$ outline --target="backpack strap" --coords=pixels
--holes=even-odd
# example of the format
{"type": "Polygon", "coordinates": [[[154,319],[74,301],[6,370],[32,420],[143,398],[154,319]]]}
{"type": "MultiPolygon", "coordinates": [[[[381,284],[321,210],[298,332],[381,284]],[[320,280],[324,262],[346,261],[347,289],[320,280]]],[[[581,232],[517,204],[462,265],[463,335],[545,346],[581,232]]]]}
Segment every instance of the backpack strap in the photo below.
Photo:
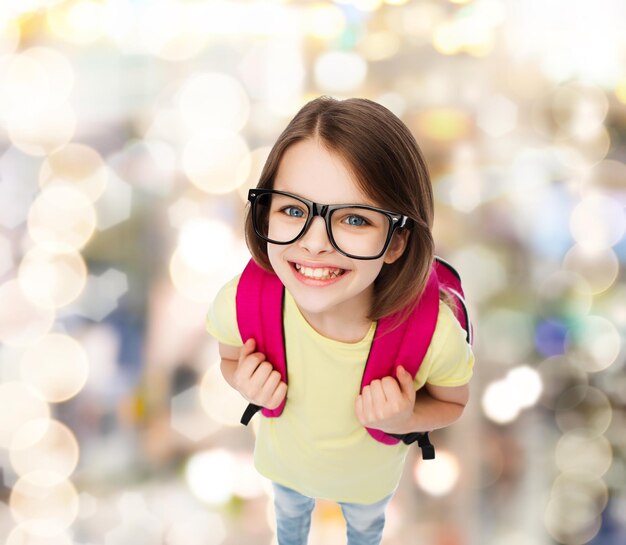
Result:
{"type": "MultiPolygon", "coordinates": [[[[284,287],[276,275],[264,270],[251,259],[242,273],[237,287],[236,300],[237,321],[241,337],[244,342],[253,337],[256,342],[256,351],[262,352],[265,356],[280,373],[283,381],[287,382],[287,374],[282,314],[284,298],[284,287]]],[[[254,404],[249,404],[242,417],[241,423],[247,425],[254,414],[260,409],[265,416],[280,416],[286,402],[286,398],[277,408],[272,410],[260,407],[254,404]]]]}
{"type": "Polygon", "coordinates": [[[450,294],[456,306],[455,315],[460,324],[466,331],[466,340],[471,346],[473,343],[473,327],[470,321],[468,310],[465,301],[460,275],[453,266],[441,258],[436,256],[434,265],[436,270],[440,285],[450,294]]]}
{"type": "MultiPolygon", "coordinates": [[[[386,372],[386,376],[395,376],[395,368],[401,364],[415,377],[432,339],[437,322],[439,306],[439,288],[443,288],[451,297],[455,304],[454,315],[466,332],[466,341],[471,345],[473,341],[473,329],[465,301],[459,273],[448,263],[436,255],[430,276],[425,290],[418,305],[409,318],[401,327],[387,335],[383,334],[378,338],[377,352],[372,351],[377,358],[386,356],[392,368],[386,372]]],[[[377,440],[386,444],[395,444],[401,440],[406,444],[417,442],[424,460],[435,458],[435,450],[429,439],[428,432],[417,432],[405,434],[386,434],[382,431],[368,428],[368,432],[377,440]]],[[[364,374],[362,387],[368,384],[377,377],[373,368],[369,375],[366,368],[367,378],[364,374]]],[[[384,319],[378,324],[385,328],[390,327],[393,319],[384,319]]],[[[372,367],[379,367],[375,359],[372,367]]]]}
{"type": "MultiPolygon", "coordinates": [[[[383,318],[379,321],[368,359],[361,386],[361,390],[375,379],[381,379],[386,376],[395,376],[395,369],[401,364],[414,378],[426,354],[436,327],[439,309],[439,283],[436,270],[433,266],[425,288],[416,307],[406,320],[396,327],[397,315],[383,318]]],[[[396,444],[401,440],[407,444],[416,441],[421,441],[424,446],[429,445],[433,453],[422,450],[423,457],[427,459],[434,456],[434,450],[425,432],[406,434],[389,434],[373,428],[366,428],[370,435],[378,441],[388,445],[396,444]]]]}

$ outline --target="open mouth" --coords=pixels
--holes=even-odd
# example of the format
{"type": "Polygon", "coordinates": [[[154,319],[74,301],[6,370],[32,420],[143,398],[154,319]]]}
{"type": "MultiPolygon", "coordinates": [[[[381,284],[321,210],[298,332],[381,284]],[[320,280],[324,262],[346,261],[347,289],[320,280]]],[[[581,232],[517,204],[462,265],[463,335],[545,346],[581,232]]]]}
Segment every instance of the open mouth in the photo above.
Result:
{"type": "Polygon", "coordinates": [[[345,269],[329,267],[318,267],[312,268],[303,266],[297,263],[292,263],[293,266],[298,273],[307,278],[318,280],[326,280],[335,279],[343,275],[346,271],[345,269]]]}

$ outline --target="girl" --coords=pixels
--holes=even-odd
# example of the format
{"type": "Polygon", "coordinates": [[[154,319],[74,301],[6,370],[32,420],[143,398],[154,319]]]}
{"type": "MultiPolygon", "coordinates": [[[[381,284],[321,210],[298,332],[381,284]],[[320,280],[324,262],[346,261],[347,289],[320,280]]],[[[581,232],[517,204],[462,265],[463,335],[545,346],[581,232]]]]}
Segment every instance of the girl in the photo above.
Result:
{"type": "Polygon", "coordinates": [[[387,446],[368,435],[365,426],[396,434],[431,430],[449,425],[460,417],[466,404],[474,359],[464,331],[445,302],[441,300],[435,331],[422,365],[414,378],[401,366],[396,375],[373,381],[360,392],[361,379],[378,320],[393,313],[409,314],[424,290],[434,258],[432,188],[425,162],[411,132],[395,115],[381,105],[365,99],[338,100],[323,96],[306,104],[283,131],[269,155],[256,190],[250,192],[251,205],[246,218],[246,240],[255,262],[268,271],[274,272],[285,287],[283,323],[288,369],[288,386],[262,352],[255,351],[255,339],[242,339],[238,329],[235,298],[239,276],[224,286],[218,294],[207,316],[207,329],[219,342],[222,372],[228,383],[250,402],[271,410],[288,398],[280,418],[261,418],[255,449],[256,470],[273,481],[279,545],[305,545],[316,497],[339,502],[347,524],[348,545],[379,545],[382,536],[386,507],[400,480],[408,447],[403,442],[387,446]]]}

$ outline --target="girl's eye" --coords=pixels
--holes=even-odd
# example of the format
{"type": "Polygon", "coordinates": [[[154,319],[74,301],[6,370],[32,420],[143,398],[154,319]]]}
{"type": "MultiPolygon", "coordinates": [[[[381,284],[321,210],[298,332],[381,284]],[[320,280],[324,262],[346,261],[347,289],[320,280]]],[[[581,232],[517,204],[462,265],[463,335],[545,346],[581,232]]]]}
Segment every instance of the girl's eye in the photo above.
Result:
{"type": "Polygon", "coordinates": [[[295,218],[302,218],[306,215],[305,214],[303,210],[294,206],[289,206],[282,209],[283,214],[284,213],[288,216],[295,218]]]}
{"type": "Polygon", "coordinates": [[[364,226],[368,225],[369,223],[366,219],[361,216],[355,215],[349,215],[344,220],[346,224],[357,227],[364,226]]]}

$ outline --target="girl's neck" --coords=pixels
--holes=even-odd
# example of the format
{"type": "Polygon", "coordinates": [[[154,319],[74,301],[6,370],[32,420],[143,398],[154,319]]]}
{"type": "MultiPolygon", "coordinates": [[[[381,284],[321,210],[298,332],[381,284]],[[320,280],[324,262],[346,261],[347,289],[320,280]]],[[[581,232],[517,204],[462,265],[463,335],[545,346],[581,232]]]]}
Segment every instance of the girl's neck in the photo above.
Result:
{"type": "Polygon", "coordinates": [[[358,301],[354,301],[351,305],[345,303],[338,307],[318,313],[310,312],[298,307],[302,315],[310,326],[321,335],[327,338],[338,341],[348,343],[355,343],[360,341],[367,335],[373,322],[367,317],[369,312],[371,297],[363,297],[358,301]]]}
{"type": "Polygon", "coordinates": [[[326,338],[345,343],[356,343],[362,340],[366,336],[370,329],[372,324],[371,320],[359,321],[358,323],[354,320],[338,323],[333,320],[319,320],[317,315],[308,315],[301,311],[308,324],[318,333],[326,338]]]}

